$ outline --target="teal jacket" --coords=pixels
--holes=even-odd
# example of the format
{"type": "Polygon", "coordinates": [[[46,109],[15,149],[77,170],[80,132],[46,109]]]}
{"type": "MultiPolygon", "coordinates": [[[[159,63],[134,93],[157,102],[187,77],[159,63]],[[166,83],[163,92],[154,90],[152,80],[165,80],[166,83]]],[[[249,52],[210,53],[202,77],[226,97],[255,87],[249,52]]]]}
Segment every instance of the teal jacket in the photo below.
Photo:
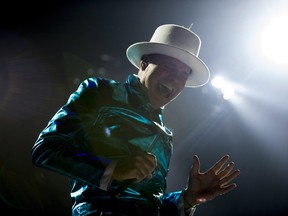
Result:
{"type": "Polygon", "coordinates": [[[172,133],[163,123],[162,109],[152,110],[151,105],[136,75],[131,74],[124,83],[102,78],[91,78],[84,80],[76,91],[72,93],[66,104],[60,108],[41,133],[32,149],[32,161],[37,166],[44,167],[68,177],[71,181],[71,197],[74,202],[73,209],[80,206],[88,212],[92,209],[84,206],[93,202],[93,197],[110,196],[120,193],[119,200],[123,196],[127,199],[144,199],[160,207],[164,213],[166,209],[176,212],[170,215],[178,215],[177,208],[181,192],[166,193],[166,179],[173,146],[172,133]],[[100,181],[108,165],[119,158],[133,155],[133,151],[138,148],[150,152],[157,157],[157,168],[153,171],[151,179],[144,179],[139,184],[132,181],[118,182],[113,180],[107,191],[100,190],[100,181]]]}

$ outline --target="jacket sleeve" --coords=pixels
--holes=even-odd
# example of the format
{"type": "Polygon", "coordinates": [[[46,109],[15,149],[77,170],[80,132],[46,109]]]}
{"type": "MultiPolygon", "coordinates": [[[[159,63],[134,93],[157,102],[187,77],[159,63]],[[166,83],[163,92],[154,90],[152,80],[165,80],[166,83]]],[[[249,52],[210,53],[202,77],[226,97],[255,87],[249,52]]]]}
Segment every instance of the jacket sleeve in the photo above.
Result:
{"type": "Polygon", "coordinates": [[[112,160],[106,155],[96,151],[97,147],[101,144],[95,135],[95,131],[94,122],[97,117],[98,109],[102,100],[106,96],[101,93],[99,80],[95,79],[86,79],[70,97],[67,103],[62,107],[59,110],[40,134],[32,149],[32,162],[37,166],[46,168],[64,175],[71,178],[81,181],[94,186],[99,186],[101,178],[106,168],[112,160]]]}
{"type": "Polygon", "coordinates": [[[197,208],[184,209],[184,203],[181,195],[182,193],[182,191],[176,191],[178,192],[174,192],[168,193],[163,195],[162,200],[163,206],[161,214],[164,215],[169,215],[188,216],[193,216],[196,209],[197,208]]]}

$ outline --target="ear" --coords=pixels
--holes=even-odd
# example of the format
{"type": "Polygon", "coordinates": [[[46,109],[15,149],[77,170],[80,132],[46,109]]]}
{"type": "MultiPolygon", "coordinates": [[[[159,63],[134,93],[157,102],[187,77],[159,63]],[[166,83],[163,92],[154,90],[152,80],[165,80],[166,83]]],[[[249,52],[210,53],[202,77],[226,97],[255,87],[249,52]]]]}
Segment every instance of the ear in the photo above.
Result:
{"type": "Polygon", "coordinates": [[[143,71],[147,68],[148,64],[149,63],[143,60],[141,60],[140,63],[140,68],[139,69],[143,70],[143,71]]]}

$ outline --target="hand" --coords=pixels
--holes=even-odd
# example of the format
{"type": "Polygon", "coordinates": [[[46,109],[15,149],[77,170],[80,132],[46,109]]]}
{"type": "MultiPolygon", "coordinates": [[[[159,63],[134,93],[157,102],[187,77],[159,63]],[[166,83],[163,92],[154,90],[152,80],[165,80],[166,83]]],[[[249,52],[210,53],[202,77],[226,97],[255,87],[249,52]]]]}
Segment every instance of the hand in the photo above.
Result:
{"type": "Polygon", "coordinates": [[[236,183],[229,183],[234,179],[240,174],[240,170],[236,170],[231,172],[235,166],[234,162],[230,162],[225,168],[224,165],[229,159],[229,155],[224,156],[217,162],[207,171],[203,173],[200,172],[200,161],[197,155],[193,156],[194,163],[189,176],[188,185],[187,189],[183,193],[185,200],[192,206],[188,206],[186,202],[185,206],[186,208],[203,203],[209,200],[211,200],[220,195],[222,195],[232,190],[236,187],[236,183]]]}
{"type": "Polygon", "coordinates": [[[152,172],[156,167],[157,165],[157,161],[156,156],[150,153],[139,150],[136,151],[138,152],[134,152],[135,156],[128,157],[121,159],[118,160],[114,170],[113,173],[112,177],[117,180],[122,181],[130,179],[135,180],[135,182],[139,182],[146,178],[151,178],[152,176],[152,172]]]}

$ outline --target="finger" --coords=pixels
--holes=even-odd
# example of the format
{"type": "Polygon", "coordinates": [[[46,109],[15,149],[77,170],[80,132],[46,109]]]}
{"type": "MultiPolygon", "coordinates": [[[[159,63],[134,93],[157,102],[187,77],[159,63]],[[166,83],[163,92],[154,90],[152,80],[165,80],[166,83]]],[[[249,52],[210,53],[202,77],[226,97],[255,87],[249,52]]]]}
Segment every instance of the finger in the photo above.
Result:
{"type": "Polygon", "coordinates": [[[234,183],[229,185],[228,185],[221,188],[220,195],[222,195],[236,188],[238,186],[234,183]]]}
{"type": "Polygon", "coordinates": [[[148,152],[140,151],[139,151],[136,156],[136,157],[140,162],[144,166],[145,166],[149,169],[155,169],[157,165],[157,157],[153,154],[148,152]]]}
{"type": "Polygon", "coordinates": [[[147,152],[147,156],[154,165],[156,168],[157,164],[157,157],[153,154],[149,152],[147,152]]]}
{"type": "Polygon", "coordinates": [[[200,173],[200,161],[197,155],[194,155],[193,158],[193,166],[191,171],[191,175],[196,175],[200,173]]]}
{"type": "Polygon", "coordinates": [[[221,180],[221,185],[224,186],[228,184],[233,180],[240,174],[240,170],[235,170],[235,171],[221,180]]]}
{"type": "Polygon", "coordinates": [[[139,182],[146,178],[146,177],[152,175],[150,174],[146,171],[142,170],[144,169],[138,169],[140,170],[136,170],[135,174],[136,182],[139,182]]]}
{"type": "Polygon", "coordinates": [[[157,165],[157,158],[154,154],[147,152],[141,152],[140,154],[143,158],[144,163],[149,167],[153,169],[155,169],[157,165]]]}
{"type": "Polygon", "coordinates": [[[228,155],[224,155],[221,159],[216,162],[209,170],[209,171],[213,171],[216,175],[217,174],[228,160],[230,156],[228,155]]]}
{"type": "Polygon", "coordinates": [[[117,173],[113,174],[113,178],[117,180],[123,180],[138,181],[143,179],[143,175],[141,173],[140,174],[138,170],[134,168],[132,169],[129,168],[124,171],[126,172],[117,173]]]}
{"type": "Polygon", "coordinates": [[[148,167],[143,164],[144,163],[139,163],[139,162],[138,160],[135,164],[135,167],[131,168],[129,172],[130,176],[132,176],[135,180],[136,178],[136,182],[140,182],[141,181],[145,178],[150,177],[148,176],[152,176],[152,170],[148,167]]]}
{"type": "Polygon", "coordinates": [[[135,157],[134,166],[135,164],[134,174],[139,182],[145,178],[148,178],[153,175],[152,174],[153,170],[155,169],[157,165],[157,161],[156,156],[152,155],[154,154],[141,153],[135,157]]]}
{"type": "Polygon", "coordinates": [[[141,151],[139,151],[138,154],[139,155],[143,156],[147,158],[152,161],[153,160],[157,160],[156,156],[153,154],[149,152],[141,151]]]}
{"type": "Polygon", "coordinates": [[[218,176],[220,180],[227,176],[228,174],[229,176],[229,174],[233,169],[235,165],[235,164],[234,162],[230,162],[226,167],[225,169],[220,172],[219,172],[218,176]]]}

